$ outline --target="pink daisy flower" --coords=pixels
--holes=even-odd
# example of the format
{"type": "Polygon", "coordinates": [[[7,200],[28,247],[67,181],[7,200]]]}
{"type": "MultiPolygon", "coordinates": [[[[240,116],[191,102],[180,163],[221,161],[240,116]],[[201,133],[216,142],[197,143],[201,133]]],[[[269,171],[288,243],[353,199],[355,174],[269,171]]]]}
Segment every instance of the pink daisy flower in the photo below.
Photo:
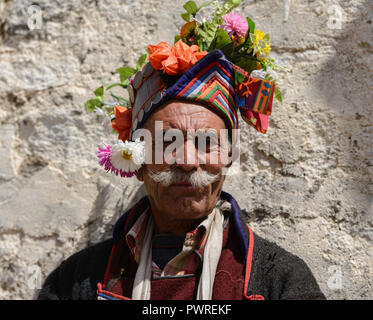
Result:
{"type": "Polygon", "coordinates": [[[122,177],[131,177],[137,173],[137,170],[136,170],[132,172],[126,172],[120,169],[115,168],[112,163],[111,161],[111,157],[113,153],[112,151],[112,147],[109,145],[103,144],[106,146],[104,147],[99,147],[98,152],[98,154],[99,164],[104,167],[104,168],[107,172],[111,172],[115,174],[116,176],[120,175],[122,177]]]}
{"type": "Polygon", "coordinates": [[[99,164],[104,167],[105,170],[108,171],[112,169],[113,167],[110,160],[111,154],[112,156],[111,146],[109,145],[104,144],[105,146],[105,148],[99,147],[98,152],[99,164]]]}
{"type": "Polygon", "coordinates": [[[241,15],[240,14],[231,12],[224,16],[223,15],[224,24],[220,27],[223,29],[228,33],[231,38],[233,37],[236,38],[236,37],[241,38],[245,37],[248,29],[248,23],[246,19],[241,15]]]}

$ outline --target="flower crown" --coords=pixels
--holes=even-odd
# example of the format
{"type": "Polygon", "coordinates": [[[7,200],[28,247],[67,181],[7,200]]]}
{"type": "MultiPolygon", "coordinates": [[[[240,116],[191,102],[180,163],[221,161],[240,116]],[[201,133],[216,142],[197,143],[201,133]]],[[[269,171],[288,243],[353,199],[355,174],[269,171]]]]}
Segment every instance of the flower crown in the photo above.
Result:
{"type": "MultiPolygon", "coordinates": [[[[286,68],[277,65],[273,59],[268,56],[271,50],[270,36],[255,28],[255,24],[250,18],[231,11],[240,5],[241,0],[227,0],[222,6],[216,1],[210,1],[198,6],[195,1],[187,1],[182,7],[187,11],[180,15],[186,22],[175,37],[174,46],[162,41],[157,45],[148,45],[147,52],[139,57],[135,68],[127,66],[115,70],[119,75],[120,82],[97,88],[94,92],[95,98],[87,101],[85,105],[88,111],[94,112],[105,117],[118,137],[119,142],[113,146],[100,147],[98,153],[99,162],[106,170],[122,177],[130,177],[135,174],[145,161],[145,149],[144,142],[139,140],[130,141],[132,123],[133,91],[132,84],[138,80],[133,76],[144,67],[147,58],[154,70],[160,71],[163,75],[173,77],[184,73],[206,55],[215,50],[220,50],[224,55],[234,66],[236,90],[243,98],[251,94],[249,85],[254,81],[247,75],[258,74],[261,79],[276,82],[269,70],[278,70],[286,68]],[[128,88],[129,99],[116,95],[109,90],[115,87],[128,88]],[[203,8],[207,9],[212,3],[216,9],[208,17],[200,15],[203,8]],[[114,101],[109,103],[104,100],[104,90],[109,91],[114,101]]],[[[282,103],[281,93],[277,85],[273,85],[275,98],[282,103]]]]}

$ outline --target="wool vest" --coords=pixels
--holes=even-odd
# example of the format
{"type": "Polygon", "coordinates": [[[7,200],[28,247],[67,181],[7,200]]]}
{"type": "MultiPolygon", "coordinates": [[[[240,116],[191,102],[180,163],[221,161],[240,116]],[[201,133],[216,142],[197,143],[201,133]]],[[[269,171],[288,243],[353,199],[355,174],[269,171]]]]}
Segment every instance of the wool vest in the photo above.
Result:
{"type": "MultiPolygon", "coordinates": [[[[248,251],[239,250],[242,244],[242,240],[239,236],[234,227],[234,217],[230,217],[229,222],[224,230],[223,237],[222,250],[216,272],[213,289],[212,299],[217,300],[261,299],[264,297],[257,295],[253,295],[247,296],[247,284],[249,280],[250,270],[245,262],[249,259],[249,265],[251,265],[252,252],[252,245],[247,247],[248,251]]],[[[147,205],[147,201],[144,199],[137,204],[123,221],[119,222],[114,230],[118,241],[113,246],[105,274],[104,283],[99,283],[97,293],[99,299],[118,299],[125,300],[130,299],[132,292],[134,280],[138,265],[124,240],[123,236],[133,223],[137,216],[137,212],[141,212],[143,208],[147,205]]],[[[193,252],[186,269],[195,271],[194,273],[182,276],[153,277],[151,281],[151,300],[194,300],[196,297],[200,274],[202,269],[202,264],[203,248],[193,252]]],[[[252,240],[249,239],[249,245],[253,240],[253,234],[247,225],[246,227],[252,240]]]]}

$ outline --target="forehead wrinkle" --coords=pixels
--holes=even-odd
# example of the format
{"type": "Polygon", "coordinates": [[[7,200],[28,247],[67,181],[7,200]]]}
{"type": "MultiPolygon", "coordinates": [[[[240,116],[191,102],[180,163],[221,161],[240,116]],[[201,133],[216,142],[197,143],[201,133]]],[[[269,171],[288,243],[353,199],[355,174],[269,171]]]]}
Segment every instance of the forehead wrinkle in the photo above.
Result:
{"type": "Polygon", "coordinates": [[[202,128],[206,128],[206,129],[215,127],[209,120],[208,115],[204,112],[198,112],[193,114],[187,113],[181,113],[174,115],[170,115],[170,119],[165,119],[170,128],[180,129],[183,133],[187,133],[188,130],[197,130],[202,128]]]}

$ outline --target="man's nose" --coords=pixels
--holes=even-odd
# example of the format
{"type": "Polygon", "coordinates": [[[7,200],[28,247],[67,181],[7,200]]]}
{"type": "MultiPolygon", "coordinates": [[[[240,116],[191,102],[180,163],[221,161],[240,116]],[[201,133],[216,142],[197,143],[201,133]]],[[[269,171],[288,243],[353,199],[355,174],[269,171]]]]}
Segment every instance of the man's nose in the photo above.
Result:
{"type": "Polygon", "coordinates": [[[198,151],[195,146],[194,140],[192,139],[187,139],[181,147],[180,145],[181,150],[178,151],[182,151],[177,155],[177,160],[174,166],[182,169],[188,172],[194,170],[196,170],[199,166],[198,151]]]}

